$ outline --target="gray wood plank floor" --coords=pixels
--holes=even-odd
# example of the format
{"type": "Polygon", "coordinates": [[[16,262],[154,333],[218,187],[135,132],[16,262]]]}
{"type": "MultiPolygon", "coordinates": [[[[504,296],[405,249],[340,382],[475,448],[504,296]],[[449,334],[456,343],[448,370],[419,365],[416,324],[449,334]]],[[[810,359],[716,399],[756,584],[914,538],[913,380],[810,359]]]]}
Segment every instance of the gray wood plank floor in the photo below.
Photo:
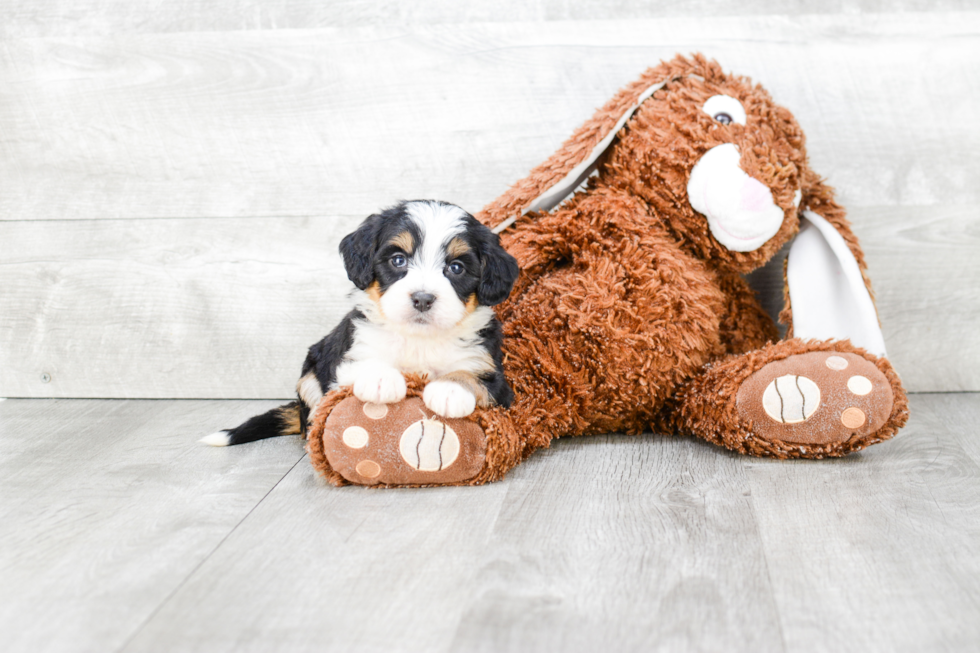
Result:
{"type": "Polygon", "coordinates": [[[536,455],[502,482],[484,487],[391,491],[328,487],[315,476],[295,437],[226,449],[197,446],[195,436],[266,408],[269,401],[6,400],[0,403],[0,627],[7,651],[827,651],[975,651],[980,639],[980,394],[912,395],[912,421],[897,439],[840,461],[783,462],[739,457],[698,441],[652,435],[568,439],[536,455]]]}

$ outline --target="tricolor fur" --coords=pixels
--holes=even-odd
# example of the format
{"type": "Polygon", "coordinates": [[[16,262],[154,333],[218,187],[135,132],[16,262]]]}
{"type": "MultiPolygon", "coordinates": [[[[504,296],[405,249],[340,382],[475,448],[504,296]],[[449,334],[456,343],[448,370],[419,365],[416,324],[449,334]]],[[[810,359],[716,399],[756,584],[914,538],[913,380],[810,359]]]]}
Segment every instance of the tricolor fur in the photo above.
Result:
{"type": "Polygon", "coordinates": [[[339,244],[348,276],[357,288],[354,292],[355,307],[331,333],[310,348],[296,389],[299,400],[252,418],[236,428],[207,436],[203,441],[215,445],[237,444],[274,436],[306,432],[307,421],[325,392],[342,386],[352,386],[354,394],[364,402],[393,403],[406,397],[405,373],[415,373],[429,376],[423,398],[428,408],[445,417],[464,417],[478,406],[510,405],[513,394],[502,372],[501,327],[491,307],[507,299],[519,271],[515,259],[500,247],[499,238],[460,207],[440,201],[406,201],[366,219],[360,227],[339,244]]]}

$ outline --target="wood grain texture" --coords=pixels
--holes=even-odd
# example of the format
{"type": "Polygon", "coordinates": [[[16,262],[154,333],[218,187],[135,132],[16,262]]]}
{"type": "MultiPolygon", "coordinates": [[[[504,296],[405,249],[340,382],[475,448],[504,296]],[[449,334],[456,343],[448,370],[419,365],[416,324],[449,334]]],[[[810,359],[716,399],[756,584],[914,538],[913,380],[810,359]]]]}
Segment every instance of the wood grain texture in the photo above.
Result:
{"type": "Polygon", "coordinates": [[[781,638],[740,461],[701,443],[662,438],[610,436],[563,443],[515,470],[507,481],[483,487],[378,492],[362,488],[327,489],[306,466],[296,468],[133,640],[126,652],[158,650],[164,641],[174,650],[229,651],[299,650],[420,651],[579,651],[718,650],[740,641],[743,650],[782,650],[781,638]],[[239,600],[246,584],[253,600],[239,600]]]}
{"type": "Polygon", "coordinates": [[[980,394],[920,395],[911,397],[911,422],[896,439],[834,463],[818,462],[785,463],[745,459],[776,602],[788,650],[881,651],[971,651],[980,646],[980,471],[977,453],[977,424],[980,419],[980,394]]]}
{"type": "Polygon", "coordinates": [[[741,460],[702,442],[649,435],[635,437],[617,435],[564,441],[513,472],[509,491],[487,547],[487,555],[471,585],[471,595],[450,651],[715,651],[719,650],[780,651],[784,646],[741,460]]]}
{"type": "MultiPolygon", "coordinates": [[[[49,24],[36,7],[10,2],[0,8],[24,19],[0,48],[0,284],[0,396],[153,397],[289,397],[306,348],[328,330],[345,311],[348,285],[335,252],[340,237],[364,216],[400,198],[439,197],[476,210],[545,157],[621,85],[661,58],[699,49],[761,82],[798,117],[807,133],[813,165],[836,186],[866,247],[890,354],[911,391],[980,390],[980,340],[974,327],[980,308],[976,206],[980,206],[980,125],[972,116],[980,96],[975,74],[980,48],[980,13],[753,16],[496,23],[446,14],[449,24],[387,26],[231,32],[96,33],[79,20],[76,33],[30,38],[28,24],[49,24]]],[[[89,16],[150,21],[159,16],[203,16],[201,6],[185,2],[183,12],[158,12],[154,3],[123,12],[119,3],[93,2],[89,16]]],[[[50,5],[50,25],[74,24],[69,4],[50,5]]],[[[354,2],[332,7],[369,16],[381,6],[354,2]]],[[[587,4],[570,3],[568,11],[587,11],[587,4]]]]}
{"type": "MultiPolygon", "coordinates": [[[[122,651],[263,651],[267,650],[584,651],[973,651],[980,643],[980,552],[977,548],[980,481],[976,426],[980,419],[980,394],[926,394],[911,397],[913,421],[897,439],[844,459],[808,462],[764,461],[736,456],[699,442],[678,438],[609,436],[558,441],[496,484],[482,487],[395,491],[327,487],[304,462],[294,468],[132,636],[122,651]]],[[[112,577],[90,601],[92,611],[126,588],[126,577],[112,577]]],[[[66,402],[34,402],[57,420],[66,402]]],[[[73,548],[63,545],[52,552],[73,560],[73,548]]]]}
{"type": "Polygon", "coordinates": [[[911,391],[980,391],[980,227],[980,209],[973,206],[934,206],[930,207],[879,207],[857,209],[853,214],[868,262],[889,357],[911,391]]]}
{"type": "MultiPolygon", "coordinates": [[[[6,288],[0,299],[0,393],[5,396],[291,398],[306,349],[329,331],[349,309],[348,292],[352,289],[336,252],[340,237],[359,222],[360,216],[338,218],[293,218],[46,222],[0,222],[0,285],[6,288]]],[[[854,215],[867,252],[889,353],[910,391],[960,390],[980,387],[980,347],[974,326],[980,322],[980,247],[973,207],[939,207],[924,214],[918,209],[858,209],[854,215]]],[[[782,269],[777,262],[758,286],[767,289],[775,312],[781,307],[782,269]]]]}
{"type": "Polygon", "coordinates": [[[767,86],[779,102],[791,107],[807,132],[813,166],[839,188],[846,206],[977,204],[978,197],[980,129],[972,119],[980,88],[970,83],[980,47],[980,12],[959,14],[713,18],[394,28],[390,27],[223,33],[192,33],[8,40],[0,51],[0,73],[7,82],[0,91],[0,216],[7,220],[300,215],[365,215],[398,198],[439,197],[476,210],[546,157],[610,95],[649,66],[676,53],[700,50],[767,86]]]}
{"type": "Polygon", "coordinates": [[[348,310],[346,295],[353,286],[347,280],[336,248],[342,234],[360,220],[282,218],[235,221],[223,219],[65,222],[61,223],[20,222],[0,223],[0,256],[4,287],[0,361],[3,394],[9,396],[142,397],[292,397],[307,348],[328,332],[348,310]]]}
{"type": "Polygon", "coordinates": [[[607,436],[557,441],[496,484],[481,487],[394,491],[328,487],[313,474],[294,437],[220,450],[197,445],[196,437],[268,408],[269,402],[17,400],[0,401],[0,624],[8,651],[248,651],[284,650],[569,651],[972,651],[980,644],[980,439],[980,394],[919,394],[911,397],[912,421],[897,439],[841,460],[801,462],[753,460],[684,438],[607,436]]]}
{"type": "Polygon", "coordinates": [[[333,488],[324,484],[304,460],[229,537],[213,557],[213,564],[202,566],[135,636],[122,652],[171,650],[213,652],[346,650],[371,652],[447,650],[465,605],[508,486],[496,484],[479,488],[442,488],[426,490],[377,490],[360,487],[333,488]]]}
{"type": "Polygon", "coordinates": [[[50,0],[40,5],[22,0],[4,0],[0,5],[0,33],[34,37],[97,34],[259,30],[398,25],[466,24],[476,22],[523,22],[624,19],[649,19],[676,16],[739,16],[774,14],[823,14],[969,10],[977,8],[971,0],[796,0],[788,13],[786,3],[779,0],[748,0],[734,4],[723,0],[696,0],[684,3],[662,0],[631,1],[621,0],[499,0],[495,2],[463,3],[453,0],[417,0],[413,2],[393,3],[386,0],[339,0],[326,3],[313,0],[177,0],[173,2],[110,0],[50,0]]]}
{"type": "Polygon", "coordinates": [[[197,443],[197,438],[269,407],[271,402],[225,402],[13,400],[0,403],[0,586],[0,628],[5,652],[116,651],[304,454],[296,438],[283,438],[252,447],[213,449],[197,443]]]}

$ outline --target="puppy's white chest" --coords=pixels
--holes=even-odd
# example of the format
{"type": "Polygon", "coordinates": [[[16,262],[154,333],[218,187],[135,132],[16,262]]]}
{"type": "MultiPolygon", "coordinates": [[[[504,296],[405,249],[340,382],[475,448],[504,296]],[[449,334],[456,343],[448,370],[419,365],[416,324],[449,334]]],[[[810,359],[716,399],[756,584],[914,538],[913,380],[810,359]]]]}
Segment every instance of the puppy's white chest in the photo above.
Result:
{"type": "Polygon", "coordinates": [[[494,364],[490,355],[481,344],[477,332],[493,315],[488,311],[488,316],[476,316],[478,320],[475,325],[469,325],[458,333],[448,333],[438,336],[405,334],[366,321],[358,325],[352,346],[345,356],[345,362],[338,367],[337,378],[339,385],[345,385],[349,371],[353,372],[359,363],[371,362],[396,369],[404,374],[415,373],[434,379],[451,372],[467,372],[478,375],[492,370],[494,364]]]}
{"type": "Polygon", "coordinates": [[[461,343],[460,338],[425,338],[386,333],[388,343],[378,349],[385,351],[382,360],[403,373],[428,374],[431,379],[453,371],[470,369],[471,365],[470,361],[474,356],[473,345],[461,343]]]}

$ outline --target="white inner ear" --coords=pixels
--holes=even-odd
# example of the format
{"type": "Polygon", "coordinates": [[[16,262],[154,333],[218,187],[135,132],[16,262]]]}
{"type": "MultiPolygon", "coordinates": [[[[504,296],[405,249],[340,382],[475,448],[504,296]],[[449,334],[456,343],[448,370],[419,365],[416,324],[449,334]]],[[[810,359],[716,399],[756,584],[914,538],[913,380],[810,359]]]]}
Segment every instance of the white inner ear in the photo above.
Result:
{"type": "Polygon", "coordinates": [[[804,211],[801,231],[792,244],[788,255],[787,276],[792,312],[793,335],[800,339],[838,340],[849,339],[853,344],[881,357],[886,355],[885,345],[873,302],[863,280],[858,264],[840,233],[823,217],[810,211],[804,211]]]}
{"type": "Polygon", "coordinates": [[[743,106],[736,98],[726,95],[715,95],[708,99],[701,109],[713,118],[720,113],[728,114],[734,123],[741,125],[746,125],[746,113],[743,106]]]}

